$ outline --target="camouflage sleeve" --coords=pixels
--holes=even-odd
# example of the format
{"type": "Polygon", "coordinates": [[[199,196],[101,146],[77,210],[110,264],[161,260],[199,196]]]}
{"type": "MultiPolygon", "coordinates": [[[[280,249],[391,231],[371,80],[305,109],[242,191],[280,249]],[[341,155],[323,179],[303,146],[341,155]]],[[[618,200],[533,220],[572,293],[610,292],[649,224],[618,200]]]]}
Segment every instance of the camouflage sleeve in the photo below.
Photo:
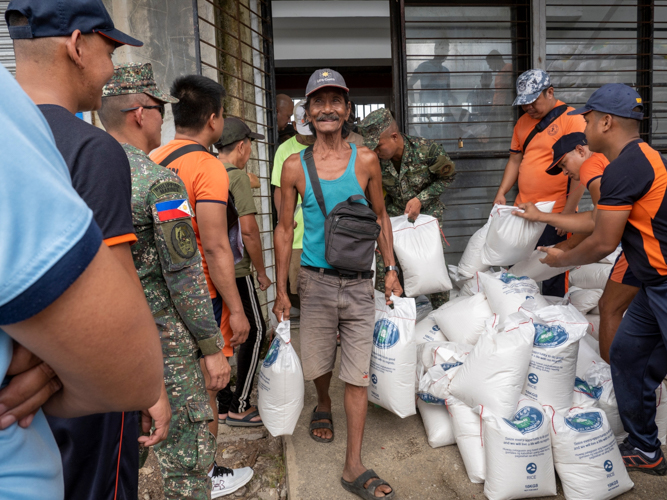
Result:
{"type": "Polygon", "coordinates": [[[162,179],[155,182],[151,187],[147,205],[152,212],[155,241],[161,264],[163,275],[169,290],[171,299],[184,323],[197,342],[204,355],[214,354],[222,349],[224,342],[220,331],[216,323],[193,227],[191,217],[193,213],[188,201],[187,192],[179,179],[162,179]]]}
{"type": "Polygon", "coordinates": [[[434,142],[429,145],[425,160],[430,173],[431,183],[416,196],[423,205],[439,197],[444,191],[446,187],[450,185],[453,180],[455,173],[455,165],[443,148],[440,144],[434,142]]]}

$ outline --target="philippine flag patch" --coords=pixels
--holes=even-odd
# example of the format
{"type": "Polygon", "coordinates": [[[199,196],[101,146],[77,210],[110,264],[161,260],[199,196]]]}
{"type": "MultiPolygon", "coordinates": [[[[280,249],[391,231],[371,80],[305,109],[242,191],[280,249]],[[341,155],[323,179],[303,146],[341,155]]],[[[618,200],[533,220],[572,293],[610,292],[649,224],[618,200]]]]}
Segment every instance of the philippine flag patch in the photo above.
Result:
{"type": "Polygon", "coordinates": [[[156,203],[156,208],[159,220],[162,222],[183,218],[192,217],[192,215],[187,199],[176,199],[178,200],[173,200],[156,203]]]}

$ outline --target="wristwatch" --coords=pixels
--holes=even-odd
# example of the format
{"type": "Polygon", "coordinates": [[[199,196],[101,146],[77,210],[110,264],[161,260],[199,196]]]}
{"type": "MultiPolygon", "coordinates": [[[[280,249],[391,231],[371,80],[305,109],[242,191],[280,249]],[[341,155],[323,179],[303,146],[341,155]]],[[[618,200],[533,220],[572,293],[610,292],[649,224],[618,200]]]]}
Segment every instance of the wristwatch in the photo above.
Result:
{"type": "Polygon", "coordinates": [[[384,269],[385,274],[390,271],[396,271],[397,274],[399,274],[399,268],[396,266],[386,266],[384,269]]]}

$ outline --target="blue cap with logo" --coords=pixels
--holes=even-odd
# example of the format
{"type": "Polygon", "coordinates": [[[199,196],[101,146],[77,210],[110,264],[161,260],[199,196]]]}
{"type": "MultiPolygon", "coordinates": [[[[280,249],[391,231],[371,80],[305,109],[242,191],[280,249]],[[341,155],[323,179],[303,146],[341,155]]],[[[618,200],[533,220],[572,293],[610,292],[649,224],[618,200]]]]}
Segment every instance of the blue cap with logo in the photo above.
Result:
{"type": "Polygon", "coordinates": [[[69,36],[76,30],[80,30],[82,34],[98,33],[119,45],[143,46],[142,42],[116,29],[110,16],[101,0],[12,0],[9,4],[5,13],[5,17],[9,30],[9,34],[12,39],[26,39],[52,37],[69,36]],[[10,19],[12,12],[17,12],[25,16],[28,21],[27,25],[10,25],[10,19]]]}
{"type": "Polygon", "coordinates": [[[561,173],[563,169],[558,165],[564,156],[575,149],[577,145],[587,145],[587,140],[585,134],[581,132],[575,132],[563,136],[552,146],[553,152],[553,161],[550,166],[546,169],[546,172],[551,175],[557,175],[561,173]]]}
{"type": "Polygon", "coordinates": [[[594,92],[583,107],[579,108],[568,113],[570,115],[583,114],[593,111],[597,111],[621,117],[642,120],[644,116],[643,111],[644,107],[642,98],[634,89],[627,85],[619,83],[612,83],[604,85],[594,92]],[[633,111],[635,107],[639,107],[642,111],[633,111]]]}
{"type": "Polygon", "coordinates": [[[549,75],[546,71],[539,69],[532,69],[523,73],[517,78],[516,85],[517,96],[512,105],[514,106],[532,104],[539,96],[541,92],[552,86],[549,75]]]}
{"type": "Polygon", "coordinates": [[[340,88],[347,92],[350,90],[346,85],[345,80],[339,72],[329,69],[317,69],[310,77],[306,89],[306,96],[308,96],[315,91],[325,87],[333,87],[340,88]]]}

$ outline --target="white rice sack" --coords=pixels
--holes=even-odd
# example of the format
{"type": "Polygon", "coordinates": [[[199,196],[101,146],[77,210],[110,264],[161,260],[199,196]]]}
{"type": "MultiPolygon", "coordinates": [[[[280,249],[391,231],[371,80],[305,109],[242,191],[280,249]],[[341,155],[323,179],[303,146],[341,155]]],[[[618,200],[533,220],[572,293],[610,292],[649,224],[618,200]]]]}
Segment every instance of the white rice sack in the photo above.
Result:
{"type": "Polygon", "coordinates": [[[447,291],[452,289],[452,284],[448,272],[444,256],[439,221],[431,216],[420,214],[414,223],[408,221],[408,216],[406,215],[391,218],[394,251],[400,263],[403,273],[405,296],[410,297],[416,297],[422,294],[429,294],[447,291]]]}
{"type": "Polygon", "coordinates": [[[569,272],[569,285],[585,289],[599,289],[604,290],[610,274],[613,265],[605,263],[594,263],[575,268],[569,272]]]}
{"type": "Polygon", "coordinates": [[[452,380],[462,365],[462,363],[466,356],[461,356],[460,358],[454,359],[447,363],[437,364],[426,371],[421,378],[419,384],[419,388],[417,394],[420,400],[432,404],[445,404],[446,399],[451,396],[449,389],[452,380]]]}
{"type": "Polygon", "coordinates": [[[425,295],[421,295],[415,298],[416,314],[416,322],[418,323],[425,319],[433,312],[433,308],[429,298],[425,295]]]}
{"type": "Polygon", "coordinates": [[[458,266],[448,265],[449,275],[454,287],[452,291],[458,289],[460,290],[466,282],[470,280],[472,277],[468,275],[462,275],[459,271],[458,266]]]}
{"type": "Polygon", "coordinates": [[[436,365],[440,365],[444,363],[451,363],[463,360],[474,347],[469,345],[446,341],[441,342],[429,342],[418,346],[417,351],[417,357],[418,363],[425,368],[425,371],[436,365]]]}
{"type": "Polygon", "coordinates": [[[598,387],[592,387],[584,380],[576,376],[574,386],[572,407],[591,408],[597,408],[599,398],[602,392],[602,389],[598,387]]]}
{"type": "Polygon", "coordinates": [[[449,293],[449,299],[451,300],[457,298],[461,295],[461,290],[457,289],[458,288],[453,288],[449,293]]]}
{"type": "Polygon", "coordinates": [[[483,483],[485,479],[485,463],[484,450],[482,444],[481,427],[482,429],[480,416],[472,409],[462,402],[454,398],[448,398],[446,402],[446,406],[452,418],[456,443],[464,463],[469,480],[474,483],[483,483]]]}
{"type": "Polygon", "coordinates": [[[482,250],[484,246],[490,224],[490,219],[484,226],[476,231],[471,237],[459,261],[458,268],[458,274],[462,277],[472,278],[478,272],[483,272],[488,270],[490,266],[483,264],[481,258],[482,250]]]}
{"type": "Polygon", "coordinates": [[[655,420],[658,428],[658,438],[663,446],[667,443],[667,385],[663,381],[656,391],[656,416],[655,420]]]}
{"type": "Polygon", "coordinates": [[[616,249],[616,250],[606,257],[601,260],[600,259],[600,263],[614,264],[622,251],[622,247],[620,244],[616,249]]]}
{"type": "Polygon", "coordinates": [[[415,329],[415,343],[418,345],[428,342],[443,342],[447,340],[441,331],[434,318],[432,312],[426,318],[416,324],[415,329]]]}
{"type": "Polygon", "coordinates": [[[484,491],[486,498],[490,500],[506,500],[556,495],[557,491],[549,428],[550,422],[539,404],[525,399],[520,401],[514,415],[509,419],[499,418],[485,408],[479,407],[483,421],[483,438],[486,468],[484,491]]]}
{"type": "MultiPolygon", "coordinates": [[[[490,225],[484,246],[482,250],[481,260],[483,264],[490,266],[510,266],[528,258],[532,254],[541,235],[546,227],[546,223],[531,222],[511,214],[515,211],[521,211],[517,207],[501,205],[494,205],[490,215],[490,225]]],[[[555,202],[540,202],[535,205],[541,212],[550,213],[553,209],[555,202]]]]}
{"type": "Polygon", "coordinates": [[[480,287],[479,280],[475,277],[464,284],[460,291],[459,297],[468,297],[472,296],[481,291],[480,287]]]}
{"type": "Polygon", "coordinates": [[[537,308],[548,307],[547,303],[540,294],[539,288],[534,280],[524,277],[518,277],[506,272],[500,272],[490,275],[481,272],[477,274],[479,285],[486,297],[491,311],[499,315],[499,324],[502,326],[509,315],[517,312],[522,305],[526,300],[535,299],[537,308]]]}
{"type": "Polygon", "coordinates": [[[471,407],[482,405],[501,418],[509,418],[513,415],[520,397],[527,374],[531,355],[534,334],[532,329],[518,327],[513,330],[496,333],[491,329],[481,337],[465,360],[448,388],[452,395],[471,407]]]}
{"type": "Polygon", "coordinates": [[[606,362],[600,357],[599,352],[596,352],[593,346],[587,341],[580,342],[578,355],[576,369],[576,374],[579,378],[584,379],[589,368],[594,364],[606,364],[606,362]]]}
{"type": "Polygon", "coordinates": [[[605,413],[611,428],[616,438],[617,443],[621,443],[628,435],[623,426],[618,409],[617,401],[613,385],[610,365],[604,363],[594,363],[587,371],[584,378],[591,388],[596,388],[601,391],[598,400],[598,407],[605,413]]]}
{"type": "Polygon", "coordinates": [[[587,314],[595,308],[597,308],[599,300],[603,293],[603,290],[599,289],[583,289],[576,287],[572,287],[566,295],[567,300],[583,314],[587,314]]]}
{"type": "MultiPolygon", "coordinates": [[[[589,323],[589,328],[588,332],[590,336],[599,341],[600,316],[601,315],[597,314],[599,315],[589,314],[584,315],[589,323]]],[[[599,353],[599,348],[598,351],[599,353]]]]}
{"type": "Polygon", "coordinates": [[[572,404],[572,389],[575,379],[579,341],[586,335],[588,324],[583,316],[571,305],[565,306],[550,306],[529,314],[532,321],[520,323],[519,327],[532,331],[534,337],[532,353],[529,369],[524,388],[524,395],[544,405],[550,405],[558,411],[568,410],[572,404]]]}
{"type": "Polygon", "coordinates": [[[416,367],[416,345],[414,339],[414,334],[416,311],[414,299],[397,297],[392,294],[393,309],[385,303],[384,294],[375,298],[376,313],[370,369],[370,384],[368,388],[368,400],[394,413],[402,418],[415,414],[414,379],[416,367]]]}
{"type": "Polygon", "coordinates": [[[459,343],[472,345],[476,344],[479,338],[485,331],[485,322],[494,315],[490,308],[486,297],[484,293],[478,293],[470,297],[460,297],[444,304],[433,313],[434,318],[440,330],[448,340],[459,343]]]}
{"type": "Polygon", "coordinates": [[[634,485],[629,476],[605,413],[598,409],[586,408],[582,409],[574,408],[566,415],[561,415],[550,408],[546,408],[547,413],[552,419],[551,431],[553,454],[556,470],[563,486],[564,495],[567,500],[609,500],[630,490],[634,485]]]}
{"type": "Polygon", "coordinates": [[[539,261],[547,255],[545,252],[538,250],[534,250],[528,258],[521,261],[512,266],[508,271],[510,273],[516,276],[525,276],[532,279],[537,282],[541,282],[547,280],[563,273],[571,269],[573,267],[555,268],[541,262],[539,261]]]}
{"type": "Polygon", "coordinates": [[[276,329],[275,336],[262,364],[259,375],[258,384],[258,409],[261,414],[264,425],[274,437],[284,435],[292,435],[304,404],[304,384],[302,368],[298,357],[291,343],[290,326],[290,321],[284,321],[279,323],[276,329]]]}
{"type": "Polygon", "coordinates": [[[417,406],[424,425],[427,437],[428,443],[432,448],[436,448],[455,444],[455,439],[452,420],[447,409],[444,405],[435,405],[429,404],[421,400],[417,400],[417,406]]]}

